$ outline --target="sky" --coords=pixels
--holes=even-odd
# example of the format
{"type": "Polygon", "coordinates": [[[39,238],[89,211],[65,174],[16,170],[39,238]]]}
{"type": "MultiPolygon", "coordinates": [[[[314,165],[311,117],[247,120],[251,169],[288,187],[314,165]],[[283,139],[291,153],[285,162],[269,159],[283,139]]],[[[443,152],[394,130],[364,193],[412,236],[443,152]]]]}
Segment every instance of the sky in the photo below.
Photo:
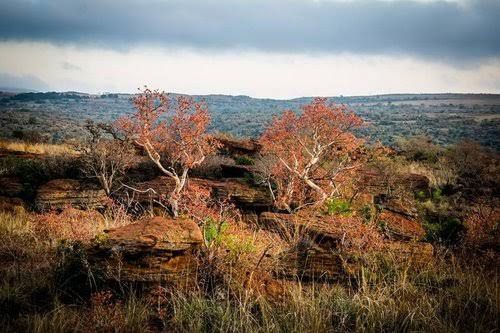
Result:
{"type": "Polygon", "coordinates": [[[361,95],[391,93],[473,92],[500,94],[500,0],[198,0],[2,0],[0,4],[0,87],[25,88],[43,91],[132,92],[145,85],[171,92],[194,94],[226,94],[276,98],[311,96],[361,95]]]}

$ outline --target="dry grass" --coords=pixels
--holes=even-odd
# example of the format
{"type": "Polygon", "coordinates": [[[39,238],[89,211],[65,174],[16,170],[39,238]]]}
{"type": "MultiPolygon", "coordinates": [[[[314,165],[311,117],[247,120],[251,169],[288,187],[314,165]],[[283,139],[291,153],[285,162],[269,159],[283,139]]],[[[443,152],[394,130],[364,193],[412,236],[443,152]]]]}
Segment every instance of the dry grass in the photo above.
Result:
{"type": "Polygon", "coordinates": [[[0,139],[0,149],[2,149],[13,152],[41,155],[46,155],[50,156],[57,155],[75,155],[78,153],[68,145],[64,144],[33,143],[3,139],[0,139]]]}
{"type": "MultiPolygon", "coordinates": [[[[0,330],[4,332],[140,332],[154,331],[197,332],[454,332],[494,332],[500,325],[500,281],[497,270],[476,265],[463,265],[449,258],[415,268],[409,263],[396,262],[389,256],[366,256],[363,267],[352,285],[286,283],[280,300],[269,298],[231,279],[231,275],[239,274],[244,265],[255,266],[255,260],[269,244],[280,247],[272,234],[252,230],[240,225],[229,226],[219,239],[220,251],[213,251],[218,260],[215,270],[221,270],[229,278],[218,280],[217,293],[208,293],[202,288],[186,291],[176,291],[160,286],[159,291],[140,294],[131,290],[94,292],[84,303],[73,297],[65,298],[62,281],[55,278],[61,269],[58,257],[58,247],[64,244],[63,238],[51,244],[34,230],[31,213],[0,213],[0,330]]],[[[109,219],[118,224],[124,223],[119,212],[109,219]]],[[[67,273],[72,276],[78,272],[71,268],[67,273]]]]}

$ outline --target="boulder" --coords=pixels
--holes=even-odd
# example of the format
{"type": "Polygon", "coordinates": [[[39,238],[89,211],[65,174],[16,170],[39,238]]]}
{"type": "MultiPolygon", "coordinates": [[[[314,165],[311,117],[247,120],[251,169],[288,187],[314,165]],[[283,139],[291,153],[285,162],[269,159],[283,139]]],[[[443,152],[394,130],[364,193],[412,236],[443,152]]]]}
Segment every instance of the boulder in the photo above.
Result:
{"type": "Polygon", "coordinates": [[[61,209],[70,206],[83,209],[91,209],[104,207],[108,199],[104,190],[93,184],[89,184],[83,183],[77,180],[69,179],[57,179],[49,181],[38,189],[35,201],[36,206],[40,209],[61,209]]]}
{"type": "Polygon", "coordinates": [[[418,215],[418,211],[415,206],[413,201],[409,200],[405,200],[402,198],[386,197],[384,194],[379,196],[375,197],[375,202],[379,205],[385,210],[411,218],[416,218],[418,215]]]}
{"type": "Polygon", "coordinates": [[[257,140],[253,139],[239,139],[224,137],[218,137],[217,139],[221,145],[220,150],[230,155],[247,155],[254,156],[258,154],[261,150],[262,146],[257,140]]]}
{"type": "Polygon", "coordinates": [[[3,196],[12,197],[16,197],[20,196],[23,191],[23,185],[20,179],[16,177],[0,177],[0,195],[3,196]]]}
{"type": "Polygon", "coordinates": [[[275,274],[279,277],[319,281],[337,280],[351,275],[363,264],[359,261],[360,255],[368,253],[380,253],[384,256],[388,255],[397,261],[421,264],[431,262],[434,251],[432,244],[417,241],[423,239],[425,233],[421,225],[414,221],[393,213],[383,213],[382,217],[386,219],[385,232],[391,237],[384,239],[374,226],[367,225],[349,217],[334,217],[310,214],[285,214],[264,212],[259,215],[259,227],[279,233],[284,239],[301,244],[297,248],[283,253],[278,258],[278,268],[275,274]]]}
{"type": "Polygon", "coordinates": [[[322,248],[328,250],[339,248],[344,236],[342,231],[333,227],[331,224],[327,223],[320,218],[313,216],[304,217],[297,214],[290,214],[266,212],[262,212],[259,216],[259,226],[267,230],[279,233],[283,237],[290,240],[298,235],[303,236],[307,236],[313,243],[322,248]]]}
{"type": "Polygon", "coordinates": [[[111,278],[119,276],[121,281],[142,283],[157,282],[165,282],[180,283],[185,282],[189,279],[190,275],[197,267],[196,255],[203,243],[202,232],[195,222],[185,219],[176,220],[164,217],[156,216],[156,217],[144,219],[129,225],[105,231],[104,235],[96,240],[88,251],[89,262],[94,267],[105,273],[106,277],[111,278]]]}
{"type": "Polygon", "coordinates": [[[345,273],[341,256],[337,253],[318,247],[309,247],[311,248],[289,250],[280,254],[273,272],[276,277],[289,280],[297,280],[305,282],[315,281],[320,282],[325,282],[338,280],[344,277],[345,273]]]}
{"type": "Polygon", "coordinates": [[[388,211],[383,211],[379,216],[379,223],[386,235],[395,240],[412,241],[422,241],[426,234],[424,229],[420,223],[415,220],[407,218],[406,216],[388,211]]]}

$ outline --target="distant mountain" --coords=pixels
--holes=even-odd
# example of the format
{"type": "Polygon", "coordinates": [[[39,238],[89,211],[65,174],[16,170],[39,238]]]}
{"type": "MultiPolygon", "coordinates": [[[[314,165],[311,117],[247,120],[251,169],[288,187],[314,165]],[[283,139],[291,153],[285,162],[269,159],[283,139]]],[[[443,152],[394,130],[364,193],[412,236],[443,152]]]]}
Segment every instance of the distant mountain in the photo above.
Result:
{"type": "MultiPolygon", "coordinates": [[[[388,145],[394,145],[398,137],[407,137],[417,135],[429,136],[439,143],[448,144],[464,139],[473,139],[500,151],[500,94],[453,94],[393,94],[366,96],[338,96],[330,98],[333,102],[346,105],[364,119],[366,126],[356,132],[372,141],[378,140],[388,145]]],[[[119,93],[89,94],[71,91],[38,93],[37,92],[0,94],[0,136],[10,136],[14,131],[25,130],[36,130],[52,137],[54,141],[69,139],[86,135],[82,125],[86,118],[102,122],[110,122],[125,114],[129,114],[135,110],[130,99],[135,95],[119,93]]],[[[273,118],[279,115],[285,110],[300,112],[302,106],[310,102],[313,97],[303,97],[286,100],[215,94],[191,96],[197,100],[205,100],[212,116],[210,130],[225,132],[238,136],[258,137],[273,118]]]]}

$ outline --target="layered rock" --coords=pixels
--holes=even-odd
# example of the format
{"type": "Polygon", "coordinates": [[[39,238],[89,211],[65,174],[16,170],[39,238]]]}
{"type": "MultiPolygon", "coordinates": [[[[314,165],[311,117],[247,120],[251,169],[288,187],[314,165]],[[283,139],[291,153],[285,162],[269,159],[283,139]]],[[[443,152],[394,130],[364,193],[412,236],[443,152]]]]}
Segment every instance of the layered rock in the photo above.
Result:
{"type": "Polygon", "coordinates": [[[384,212],[382,217],[386,219],[384,232],[391,237],[386,239],[372,226],[366,225],[353,218],[298,214],[297,215],[262,212],[259,217],[259,225],[263,228],[279,233],[283,237],[292,241],[297,241],[301,245],[281,254],[278,259],[278,268],[275,273],[278,277],[295,278],[306,280],[324,281],[341,279],[358,270],[361,264],[357,259],[361,253],[380,253],[388,255],[397,261],[415,263],[427,263],[431,261],[434,253],[433,246],[427,243],[418,242],[424,238],[425,233],[421,225],[400,215],[384,212]]]}
{"type": "MultiPolygon", "coordinates": [[[[259,211],[269,209],[272,205],[272,199],[267,189],[263,187],[254,187],[247,184],[241,179],[234,179],[212,180],[197,178],[189,178],[188,185],[193,184],[193,185],[210,189],[213,197],[218,200],[223,200],[227,199],[234,203],[239,208],[245,210],[254,210],[259,211]]],[[[146,203],[150,202],[154,199],[158,199],[159,194],[167,194],[171,192],[174,185],[172,180],[167,177],[159,177],[150,181],[138,183],[134,187],[137,191],[133,191],[134,199],[142,203],[146,203]]]]}
{"type": "Polygon", "coordinates": [[[23,191],[23,185],[20,179],[16,177],[0,177],[0,195],[2,196],[13,197],[17,197],[21,195],[23,191]]]}
{"type": "Polygon", "coordinates": [[[256,170],[255,166],[251,165],[243,165],[227,164],[223,164],[219,167],[221,167],[221,173],[223,177],[228,178],[243,178],[249,175],[250,175],[254,174],[256,170]]]}
{"type": "Polygon", "coordinates": [[[77,180],[69,179],[56,179],[50,181],[43,185],[38,189],[35,201],[37,208],[42,209],[61,209],[70,206],[83,209],[87,209],[100,208],[105,206],[108,199],[104,191],[97,186],[96,185],[83,183],[77,180]]]}
{"type": "Polygon", "coordinates": [[[339,280],[345,276],[345,272],[341,256],[337,253],[318,247],[311,247],[302,249],[295,249],[284,252],[278,258],[277,264],[273,272],[277,277],[292,280],[297,279],[303,281],[328,281],[339,280]]]}
{"type": "Polygon", "coordinates": [[[129,225],[109,230],[89,249],[89,261],[93,267],[105,273],[106,277],[128,282],[158,282],[162,281],[176,283],[182,283],[188,281],[197,267],[196,255],[203,242],[202,233],[196,223],[190,220],[183,219],[175,220],[158,216],[152,218],[148,218],[129,225]]]}
{"type": "Polygon", "coordinates": [[[401,215],[411,218],[415,218],[418,216],[418,212],[415,206],[413,201],[409,200],[405,200],[404,198],[389,198],[384,195],[380,195],[375,197],[375,201],[379,206],[385,210],[401,215]]]}
{"type": "Polygon", "coordinates": [[[258,141],[254,139],[236,139],[225,137],[219,137],[216,139],[220,142],[221,146],[220,150],[230,155],[245,155],[254,156],[258,154],[262,148],[258,141]]]}
{"type": "Polygon", "coordinates": [[[415,220],[407,218],[406,216],[388,211],[384,211],[380,213],[379,219],[381,227],[384,231],[391,239],[407,241],[422,241],[425,236],[425,231],[421,224],[415,220]]]}

